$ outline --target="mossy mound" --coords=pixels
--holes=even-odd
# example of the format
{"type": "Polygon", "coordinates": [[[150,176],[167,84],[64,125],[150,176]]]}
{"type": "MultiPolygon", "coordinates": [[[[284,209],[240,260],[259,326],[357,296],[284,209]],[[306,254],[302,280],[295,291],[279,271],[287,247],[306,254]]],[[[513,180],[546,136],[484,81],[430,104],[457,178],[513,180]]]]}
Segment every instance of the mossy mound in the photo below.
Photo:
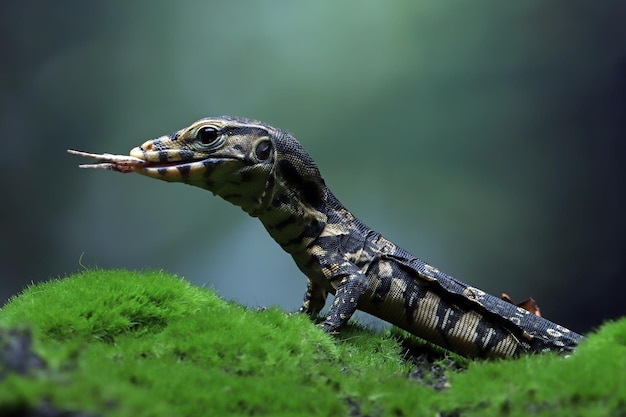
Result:
{"type": "Polygon", "coordinates": [[[377,334],[353,325],[337,339],[322,333],[306,316],[287,314],[275,308],[256,311],[223,300],[208,290],[191,286],[185,281],[165,273],[94,270],[28,288],[0,310],[0,393],[0,415],[99,415],[114,416],[283,415],[426,416],[575,415],[612,416],[626,413],[626,320],[605,325],[598,333],[590,336],[570,358],[553,355],[530,356],[512,360],[488,362],[468,362],[454,356],[444,357],[435,363],[420,364],[420,358],[406,359],[407,344],[417,343],[396,330],[377,334]],[[446,384],[439,384],[445,374],[446,384]]]}

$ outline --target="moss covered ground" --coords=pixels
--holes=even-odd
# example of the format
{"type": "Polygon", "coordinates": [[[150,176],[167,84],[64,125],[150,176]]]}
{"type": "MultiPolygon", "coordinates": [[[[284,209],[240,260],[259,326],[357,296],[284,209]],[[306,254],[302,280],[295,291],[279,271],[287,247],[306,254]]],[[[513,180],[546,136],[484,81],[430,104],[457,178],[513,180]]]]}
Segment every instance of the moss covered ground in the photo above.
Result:
{"type": "Polygon", "coordinates": [[[626,416],[626,320],[605,324],[566,359],[552,354],[497,361],[470,361],[443,353],[394,329],[377,334],[353,324],[337,338],[324,334],[305,316],[286,313],[276,308],[252,310],[224,300],[209,290],[195,287],[176,277],[160,272],[143,272],[94,270],[30,287],[0,309],[0,415],[171,416],[239,415],[312,416],[626,416]]]}

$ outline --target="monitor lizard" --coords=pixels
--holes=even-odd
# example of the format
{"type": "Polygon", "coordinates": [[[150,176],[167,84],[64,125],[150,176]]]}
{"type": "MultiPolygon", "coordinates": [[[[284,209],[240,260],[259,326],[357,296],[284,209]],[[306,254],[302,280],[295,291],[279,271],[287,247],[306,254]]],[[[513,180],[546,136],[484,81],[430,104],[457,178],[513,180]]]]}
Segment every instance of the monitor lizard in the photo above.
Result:
{"type": "Polygon", "coordinates": [[[68,151],[78,155],[96,158],[98,162],[80,167],[108,169],[125,173],[133,172],[169,182],[180,182],[206,189],[241,208],[251,216],[258,218],[272,237],[294,260],[299,269],[308,277],[305,296],[300,311],[316,317],[325,305],[327,294],[334,294],[334,300],[320,326],[325,332],[336,333],[343,327],[357,309],[367,312],[426,340],[463,356],[492,358],[553,351],[566,354],[574,350],[583,336],[520,307],[464,283],[410,254],[364,224],[342,205],[325,184],[316,164],[298,141],[288,133],[259,121],[231,116],[204,118],[176,132],[150,140],[131,150],[129,156],[68,151]]]}

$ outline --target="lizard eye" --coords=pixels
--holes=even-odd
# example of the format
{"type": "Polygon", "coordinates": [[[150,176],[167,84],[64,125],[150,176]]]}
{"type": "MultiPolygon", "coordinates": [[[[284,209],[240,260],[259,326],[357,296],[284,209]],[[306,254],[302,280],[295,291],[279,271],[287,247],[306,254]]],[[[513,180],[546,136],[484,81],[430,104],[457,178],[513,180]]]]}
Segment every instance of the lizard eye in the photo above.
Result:
{"type": "Polygon", "coordinates": [[[259,142],[256,147],[254,152],[255,156],[259,161],[263,161],[267,160],[270,156],[272,148],[271,143],[270,141],[266,140],[259,142]]]}
{"type": "Polygon", "coordinates": [[[212,148],[220,145],[223,141],[219,141],[222,136],[219,131],[215,128],[211,126],[204,126],[197,131],[196,136],[196,140],[200,142],[204,146],[212,148]]]}

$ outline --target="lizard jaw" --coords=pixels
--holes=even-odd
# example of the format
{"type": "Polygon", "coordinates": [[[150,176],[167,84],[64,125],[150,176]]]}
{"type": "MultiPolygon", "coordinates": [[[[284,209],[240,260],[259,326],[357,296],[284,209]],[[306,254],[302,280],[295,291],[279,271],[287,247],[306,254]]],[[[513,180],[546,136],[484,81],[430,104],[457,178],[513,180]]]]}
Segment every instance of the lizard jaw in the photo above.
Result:
{"type": "Polygon", "coordinates": [[[133,166],[133,171],[138,173],[157,178],[162,178],[168,176],[187,176],[192,172],[198,170],[205,170],[210,167],[230,161],[235,161],[235,158],[216,157],[192,158],[186,158],[178,152],[167,154],[162,154],[158,151],[146,151],[140,147],[136,147],[130,150],[129,156],[145,161],[144,163],[133,166]]]}

